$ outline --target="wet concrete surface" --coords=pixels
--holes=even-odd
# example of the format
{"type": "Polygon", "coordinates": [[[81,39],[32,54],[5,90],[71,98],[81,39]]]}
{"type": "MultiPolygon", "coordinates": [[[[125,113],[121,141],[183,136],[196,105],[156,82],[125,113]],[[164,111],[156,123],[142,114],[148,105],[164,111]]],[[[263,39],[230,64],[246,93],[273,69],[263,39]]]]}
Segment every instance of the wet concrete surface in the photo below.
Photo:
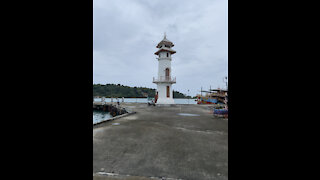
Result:
{"type": "Polygon", "coordinates": [[[152,179],[156,178],[173,179],[192,179],[201,180],[212,179],[223,180],[228,179],[228,119],[213,117],[210,105],[192,105],[154,106],[148,106],[147,104],[131,103],[121,104],[123,106],[138,113],[104,123],[104,126],[93,129],[93,179],[152,179]],[[112,176],[102,174],[112,173],[117,174],[112,176]],[[191,116],[180,114],[194,114],[191,116]],[[112,123],[120,123],[115,125],[112,123]]]}

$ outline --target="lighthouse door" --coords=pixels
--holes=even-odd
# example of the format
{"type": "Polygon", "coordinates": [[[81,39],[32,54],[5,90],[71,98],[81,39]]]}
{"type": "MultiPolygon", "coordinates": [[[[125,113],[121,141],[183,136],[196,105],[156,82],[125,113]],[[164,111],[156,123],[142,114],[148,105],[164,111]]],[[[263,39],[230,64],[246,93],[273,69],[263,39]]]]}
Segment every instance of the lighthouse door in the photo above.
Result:
{"type": "Polygon", "coordinates": [[[171,87],[167,86],[167,97],[170,97],[170,88],[171,87]]]}
{"type": "Polygon", "coordinates": [[[166,80],[169,80],[170,75],[169,68],[166,68],[165,72],[165,76],[166,80]]]}

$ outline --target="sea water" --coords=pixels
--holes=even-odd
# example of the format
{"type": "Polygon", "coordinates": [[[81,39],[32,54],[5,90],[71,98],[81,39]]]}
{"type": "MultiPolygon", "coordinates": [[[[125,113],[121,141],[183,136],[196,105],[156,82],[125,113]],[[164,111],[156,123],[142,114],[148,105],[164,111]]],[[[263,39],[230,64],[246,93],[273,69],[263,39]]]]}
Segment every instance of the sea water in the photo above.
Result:
{"type": "MultiPolygon", "coordinates": [[[[197,104],[197,100],[196,102],[195,99],[186,99],[174,98],[175,105],[176,104],[197,104]]],[[[124,102],[135,103],[148,103],[148,99],[146,98],[124,98],[124,102]]],[[[122,98],[118,98],[118,101],[117,100],[116,98],[113,98],[113,102],[117,102],[119,101],[120,103],[122,102],[122,98]]],[[[94,101],[97,102],[101,102],[101,98],[95,98],[94,101]]],[[[111,102],[111,98],[105,98],[105,102],[111,102]]]]}
{"type": "Polygon", "coordinates": [[[101,111],[93,110],[93,124],[100,122],[104,120],[106,120],[112,118],[112,117],[109,112],[105,112],[101,111]]]}

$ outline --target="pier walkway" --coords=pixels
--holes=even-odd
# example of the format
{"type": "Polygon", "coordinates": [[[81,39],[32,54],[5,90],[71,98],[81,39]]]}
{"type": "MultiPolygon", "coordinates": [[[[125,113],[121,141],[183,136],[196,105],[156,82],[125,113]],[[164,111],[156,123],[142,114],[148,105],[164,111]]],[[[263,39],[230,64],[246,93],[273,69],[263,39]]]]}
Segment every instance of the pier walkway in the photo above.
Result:
{"type": "Polygon", "coordinates": [[[159,179],[187,179],[206,180],[211,179],[220,180],[224,180],[228,179],[228,119],[214,117],[210,111],[211,105],[174,105],[170,107],[166,106],[148,106],[147,104],[135,103],[122,103],[120,105],[137,113],[117,119],[116,120],[105,122],[104,126],[93,129],[93,180],[119,179],[136,180],[159,179]]]}

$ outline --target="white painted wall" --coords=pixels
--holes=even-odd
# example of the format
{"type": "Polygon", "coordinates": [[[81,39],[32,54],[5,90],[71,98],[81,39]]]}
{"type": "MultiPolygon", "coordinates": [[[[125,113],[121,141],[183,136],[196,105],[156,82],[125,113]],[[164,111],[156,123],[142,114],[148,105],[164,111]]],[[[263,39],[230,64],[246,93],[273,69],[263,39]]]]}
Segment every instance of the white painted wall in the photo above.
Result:
{"type": "Polygon", "coordinates": [[[174,104],[173,96],[173,92],[172,89],[171,84],[163,83],[159,84],[157,86],[158,93],[158,97],[157,104],[174,104]],[[169,86],[170,88],[170,96],[171,97],[167,98],[166,93],[167,92],[166,87],[169,86]]]}
{"type": "Polygon", "coordinates": [[[171,60],[167,59],[159,59],[158,70],[158,77],[159,79],[161,75],[162,76],[164,77],[165,75],[165,69],[168,68],[169,68],[170,72],[170,76],[172,76],[171,71],[171,60]]]}

